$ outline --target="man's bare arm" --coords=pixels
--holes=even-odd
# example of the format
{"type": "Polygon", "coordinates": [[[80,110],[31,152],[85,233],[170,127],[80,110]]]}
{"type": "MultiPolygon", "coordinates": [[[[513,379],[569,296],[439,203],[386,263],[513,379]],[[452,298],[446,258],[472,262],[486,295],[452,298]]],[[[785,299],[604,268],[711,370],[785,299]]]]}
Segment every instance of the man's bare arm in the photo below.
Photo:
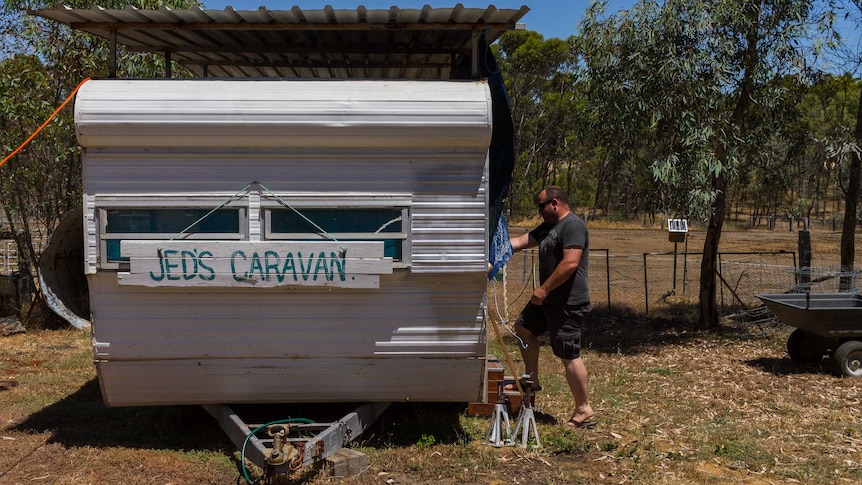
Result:
{"type": "Polygon", "coordinates": [[[514,252],[537,246],[538,242],[530,236],[529,232],[514,238],[510,238],[510,243],[512,246],[514,252]]]}
{"type": "Polygon", "coordinates": [[[531,298],[531,302],[537,305],[541,305],[550,292],[565,282],[577,269],[583,252],[583,248],[567,248],[563,250],[563,258],[552,273],[543,284],[536,288],[531,298]]]}

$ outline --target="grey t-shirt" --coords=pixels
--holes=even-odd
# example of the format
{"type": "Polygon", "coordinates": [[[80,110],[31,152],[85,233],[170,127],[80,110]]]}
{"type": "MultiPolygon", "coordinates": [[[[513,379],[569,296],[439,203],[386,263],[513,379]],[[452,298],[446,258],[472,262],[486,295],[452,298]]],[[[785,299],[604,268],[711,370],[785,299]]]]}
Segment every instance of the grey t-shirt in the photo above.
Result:
{"type": "Polygon", "coordinates": [[[545,304],[558,304],[578,305],[590,302],[588,283],[589,238],[586,225],[583,220],[570,212],[554,225],[544,223],[530,232],[530,236],[539,242],[539,270],[540,282],[544,283],[554,270],[562,259],[564,248],[582,248],[583,252],[577,270],[568,280],[550,292],[545,300],[545,304]]]}

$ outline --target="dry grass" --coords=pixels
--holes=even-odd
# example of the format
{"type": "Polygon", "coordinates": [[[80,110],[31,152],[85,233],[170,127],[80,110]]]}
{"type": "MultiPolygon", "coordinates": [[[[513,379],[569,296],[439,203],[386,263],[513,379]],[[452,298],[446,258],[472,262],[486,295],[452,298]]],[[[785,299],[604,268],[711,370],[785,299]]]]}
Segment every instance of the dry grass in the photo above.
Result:
{"type": "Polygon", "coordinates": [[[108,409],[102,402],[93,364],[89,333],[75,330],[61,331],[37,331],[3,338],[0,350],[0,376],[18,381],[18,385],[0,394],[0,444],[0,483],[18,484],[23,483],[100,483],[164,484],[169,483],[227,483],[236,470],[232,460],[232,446],[203,411],[196,407],[144,408],[108,409]]]}
{"type": "MultiPolygon", "coordinates": [[[[572,411],[570,397],[557,362],[546,348],[542,352],[542,367],[548,370],[537,403],[541,449],[494,448],[481,443],[490,420],[459,416],[456,433],[441,428],[442,443],[424,447],[422,437],[395,446],[363,445],[373,464],[359,476],[339,483],[380,483],[382,478],[400,483],[858,483],[862,476],[862,432],[859,412],[861,381],[839,378],[826,360],[821,367],[800,368],[788,361],[784,352],[785,327],[725,328],[715,332],[692,331],[682,322],[598,318],[592,325],[586,358],[591,374],[592,394],[599,424],[595,430],[567,430],[561,425],[572,411]]],[[[504,344],[515,362],[519,360],[515,342],[507,337],[504,344]]],[[[502,357],[500,346],[492,344],[493,352],[502,357]]],[[[316,483],[335,483],[319,476],[316,483]]]]}
{"type": "MultiPolygon", "coordinates": [[[[593,430],[566,430],[561,423],[569,416],[571,404],[558,361],[543,347],[544,388],[536,401],[541,449],[495,448],[482,443],[490,419],[466,416],[463,405],[427,404],[395,405],[354,446],[369,455],[370,465],[357,476],[342,480],[330,478],[324,471],[306,470],[294,477],[280,477],[275,483],[617,483],[858,483],[862,478],[861,380],[839,378],[827,359],[819,366],[803,368],[791,363],[784,353],[785,327],[724,328],[714,332],[693,331],[683,322],[596,317],[590,329],[585,356],[591,375],[591,389],[599,425],[593,430]]],[[[0,483],[234,483],[238,474],[238,454],[208,415],[196,407],[104,408],[90,361],[89,337],[77,330],[20,334],[3,339],[1,377],[17,379],[19,385],[0,394],[2,453],[0,457],[0,483]]],[[[505,347],[520,366],[516,343],[506,337],[505,347]]],[[[498,343],[492,342],[492,352],[503,356],[498,343]]]]}
{"type": "MultiPolygon", "coordinates": [[[[395,404],[353,446],[369,456],[369,466],[358,475],[347,479],[333,479],[323,470],[306,469],[291,477],[276,477],[275,483],[353,484],[654,483],[861,483],[862,471],[862,379],[839,378],[829,359],[808,368],[791,363],[783,347],[790,329],[781,325],[759,326],[742,323],[712,331],[696,330],[690,308],[679,308],[674,318],[651,319],[635,314],[594,315],[584,345],[598,427],[592,430],[567,430],[562,425],[573,406],[559,364],[546,347],[542,348],[543,389],[536,401],[541,448],[495,447],[482,444],[490,419],[466,416],[464,404],[395,404]]],[[[15,380],[18,385],[0,393],[0,483],[102,484],[239,483],[238,452],[208,415],[198,407],[105,408],[93,370],[89,334],[72,330],[33,332],[0,338],[0,379],[15,380]]],[[[618,233],[596,231],[593,239],[631,247],[618,233]]],[[[504,345],[520,371],[520,360],[515,341],[507,337],[504,345]]],[[[491,332],[489,351],[502,358],[502,349],[491,332]]],[[[771,235],[745,235],[761,243],[771,235]]]]}

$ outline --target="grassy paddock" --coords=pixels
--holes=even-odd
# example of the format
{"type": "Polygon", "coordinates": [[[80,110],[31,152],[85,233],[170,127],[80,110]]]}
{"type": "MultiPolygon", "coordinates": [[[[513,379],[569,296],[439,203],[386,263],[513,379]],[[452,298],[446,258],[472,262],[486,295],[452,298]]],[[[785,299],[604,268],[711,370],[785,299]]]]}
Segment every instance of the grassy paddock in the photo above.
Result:
{"type": "MultiPolygon", "coordinates": [[[[595,315],[585,339],[585,357],[591,376],[591,390],[598,426],[592,430],[568,430],[562,426],[573,406],[558,363],[546,345],[542,349],[543,389],[536,401],[541,449],[495,448],[482,443],[490,421],[486,418],[467,416],[464,404],[395,404],[353,446],[369,456],[369,466],[354,478],[335,480],[322,470],[305,469],[292,476],[277,477],[275,483],[649,483],[859,483],[862,479],[862,380],[839,378],[829,360],[804,368],[791,363],[783,350],[789,329],[780,325],[724,327],[710,332],[695,330],[682,321],[595,315]]],[[[72,330],[32,332],[3,338],[0,348],[0,379],[14,379],[19,385],[0,393],[1,483],[237,483],[239,454],[204,410],[195,407],[105,408],[91,361],[89,334],[72,330]]],[[[520,371],[520,360],[515,341],[507,335],[503,344],[520,371]]],[[[503,360],[503,351],[492,331],[489,335],[489,350],[503,360]]]]}

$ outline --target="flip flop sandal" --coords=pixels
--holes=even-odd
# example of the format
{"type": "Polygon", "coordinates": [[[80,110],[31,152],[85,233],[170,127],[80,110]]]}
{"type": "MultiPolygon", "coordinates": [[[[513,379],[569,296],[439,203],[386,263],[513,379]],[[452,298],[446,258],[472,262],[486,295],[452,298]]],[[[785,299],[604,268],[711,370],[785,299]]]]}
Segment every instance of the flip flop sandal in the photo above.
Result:
{"type": "Polygon", "coordinates": [[[564,426],[568,428],[579,429],[592,429],[596,427],[596,422],[588,420],[581,422],[576,421],[573,419],[571,419],[566,422],[564,426]]]}

